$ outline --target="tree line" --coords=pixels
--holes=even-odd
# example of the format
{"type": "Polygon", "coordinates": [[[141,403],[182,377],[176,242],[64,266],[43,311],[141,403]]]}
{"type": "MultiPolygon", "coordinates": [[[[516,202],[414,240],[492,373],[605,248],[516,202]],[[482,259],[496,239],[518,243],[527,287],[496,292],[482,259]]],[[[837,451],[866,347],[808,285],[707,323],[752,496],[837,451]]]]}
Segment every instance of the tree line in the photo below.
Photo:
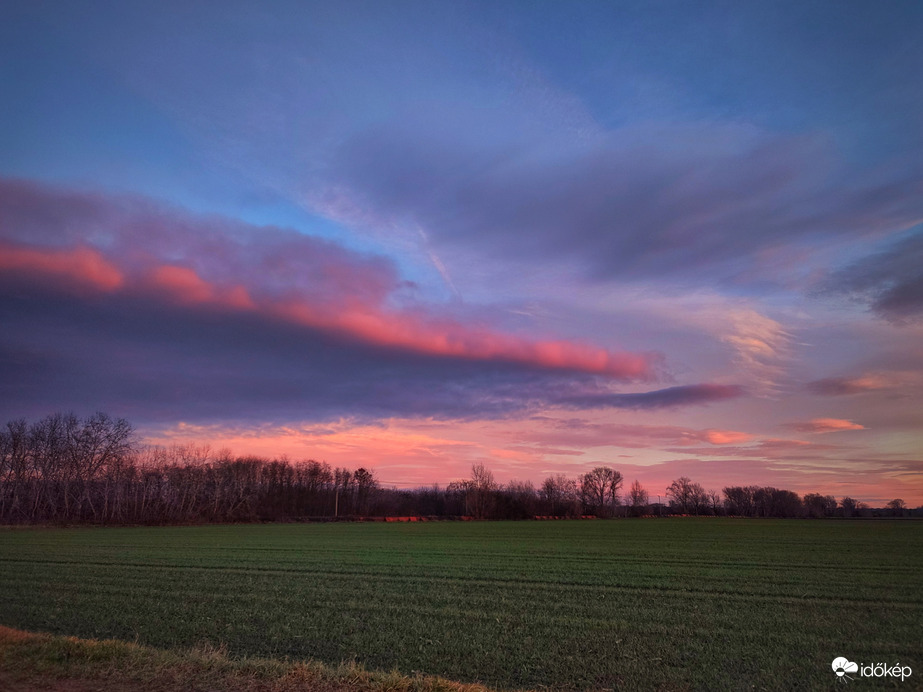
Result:
{"type": "Polygon", "coordinates": [[[684,477],[676,480],[665,490],[665,503],[651,503],[649,494],[636,479],[623,494],[624,476],[612,467],[600,466],[574,478],[561,474],[550,475],[537,488],[529,481],[496,482],[491,471],[482,464],[473,465],[470,477],[446,485],[402,490],[382,487],[372,470],[362,467],[347,469],[312,460],[298,461],[234,455],[228,450],[213,451],[208,447],[189,445],[157,447],[137,445],[129,421],[100,413],[81,419],[72,414],[54,414],[29,424],[24,418],[8,422],[0,432],[0,523],[88,523],[105,524],[273,521],[375,517],[408,517],[502,519],[633,516],[682,514],[783,517],[871,516],[876,514],[909,515],[903,500],[894,500],[883,510],[874,510],[853,499],[811,494],[801,497],[790,491],[758,486],[725,487],[720,494],[684,477]]]}

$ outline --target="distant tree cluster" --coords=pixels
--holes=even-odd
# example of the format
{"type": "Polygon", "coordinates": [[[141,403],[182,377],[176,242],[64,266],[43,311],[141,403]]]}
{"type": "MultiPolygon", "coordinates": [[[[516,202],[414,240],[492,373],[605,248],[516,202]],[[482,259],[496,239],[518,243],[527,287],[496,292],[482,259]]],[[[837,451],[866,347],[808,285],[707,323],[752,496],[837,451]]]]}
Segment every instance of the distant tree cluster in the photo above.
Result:
{"type": "MultiPolygon", "coordinates": [[[[614,517],[620,505],[619,491],[622,485],[622,473],[605,466],[600,466],[576,478],[569,478],[562,473],[547,477],[538,489],[529,481],[511,481],[505,484],[496,483],[492,473],[481,463],[471,467],[471,478],[450,483],[444,492],[445,504],[455,514],[471,516],[477,519],[525,519],[537,516],[565,518],[586,515],[614,517]]],[[[405,500],[404,507],[413,507],[421,495],[430,497],[441,494],[437,485],[430,489],[399,491],[405,500]]]]}
{"type": "Polygon", "coordinates": [[[623,474],[612,468],[602,465],[573,478],[558,473],[547,477],[537,489],[528,480],[499,484],[484,464],[473,465],[470,478],[439,486],[402,490],[382,487],[369,468],[332,468],[324,462],[233,456],[230,451],[194,446],[146,447],[136,444],[130,423],[99,413],[82,420],[73,415],[54,414],[31,424],[23,419],[11,421],[0,431],[0,523],[177,523],[275,521],[360,517],[408,517],[502,519],[635,516],[650,515],[724,515],[754,517],[906,516],[923,512],[908,509],[903,500],[895,499],[882,509],[873,509],[853,499],[809,493],[802,498],[792,491],[756,486],[728,486],[720,494],[682,476],[666,489],[667,504],[650,504],[648,493],[636,479],[622,498],[623,474]]]}
{"type": "Polygon", "coordinates": [[[73,522],[106,523],[173,523],[282,520],[300,517],[328,517],[366,514],[373,510],[378,484],[370,470],[337,468],[314,461],[298,463],[252,457],[233,457],[228,450],[213,454],[208,447],[174,446],[169,448],[141,447],[133,443],[131,425],[123,419],[114,419],[101,413],[82,420],[74,416],[55,414],[30,425],[24,420],[11,421],[0,433],[0,520],[4,523],[73,522]]]}
{"type": "Polygon", "coordinates": [[[849,497],[843,497],[839,503],[834,496],[809,493],[801,497],[792,491],[765,486],[727,486],[722,491],[723,498],[715,491],[708,491],[685,476],[673,481],[667,489],[669,504],[665,509],[671,513],[701,515],[776,518],[799,518],[895,516],[911,516],[904,503],[901,499],[891,500],[884,509],[872,509],[866,504],[849,497]]]}

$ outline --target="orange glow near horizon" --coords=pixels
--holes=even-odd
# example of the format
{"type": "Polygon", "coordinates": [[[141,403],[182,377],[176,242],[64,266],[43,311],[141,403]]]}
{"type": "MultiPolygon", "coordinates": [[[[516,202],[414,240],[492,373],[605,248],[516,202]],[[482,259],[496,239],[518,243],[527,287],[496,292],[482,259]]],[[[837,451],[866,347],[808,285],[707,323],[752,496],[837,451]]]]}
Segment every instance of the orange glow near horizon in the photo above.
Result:
{"type": "MultiPolygon", "coordinates": [[[[620,413],[618,419],[640,422],[616,424],[606,411],[551,411],[520,420],[445,421],[398,419],[363,425],[348,423],[241,427],[177,425],[148,435],[148,442],[160,444],[209,442],[214,449],[229,447],[233,453],[326,461],[334,466],[371,467],[385,485],[421,486],[467,477],[473,463],[485,463],[501,481],[527,480],[537,484],[553,472],[575,477],[599,465],[614,465],[630,481],[638,478],[652,493],[683,474],[719,491],[723,485],[773,485],[799,492],[849,495],[870,503],[901,497],[911,504],[923,503],[918,464],[910,452],[867,447],[860,441],[846,445],[825,440],[866,434],[867,426],[844,418],[820,417],[776,426],[808,439],[780,439],[775,432],[651,423],[677,418],[654,413],[620,413]]],[[[598,347],[564,341],[532,341],[416,311],[389,311],[371,298],[348,296],[326,301],[304,297],[281,299],[260,294],[240,284],[222,285],[208,281],[190,267],[159,263],[129,274],[97,250],[86,247],[54,249],[4,245],[0,247],[0,271],[29,281],[34,277],[59,288],[150,297],[178,306],[265,314],[276,319],[350,337],[368,344],[397,348],[420,354],[521,363],[535,367],[594,373],[625,380],[649,380],[659,360],[654,356],[610,352],[598,347]]],[[[744,428],[746,418],[734,420],[744,428]]]]}
{"type": "Polygon", "coordinates": [[[226,447],[236,454],[278,458],[284,456],[295,462],[311,459],[349,468],[362,466],[372,469],[384,486],[415,487],[446,483],[469,476],[472,464],[482,463],[492,470],[499,482],[530,481],[538,488],[545,477],[559,472],[574,478],[598,465],[613,466],[625,477],[624,491],[637,478],[654,498],[675,479],[684,475],[716,492],[729,485],[770,485],[803,494],[815,492],[880,504],[899,496],[913,506],[923,504],[923,491],[913,483],[918,475],[876,470],[839,460],[803,462],[790,458],[787,451],[812,445],[800,440],[768,440],[741,432],[699,431],[661,426],[613,426],[613,440],[583,438],[581,447],[565,428],[558,439],[545,420],[537,425],[535,420],[462,422],[401,419],[377,425],[357,425],[344,420],[337,423],[258,427],[247,429],[181,424],[147,436],[148,442],[161,445],[209,443],[213,451],[226,447]],[[720,449],[742,442],[753,442],[757,445],[732,448],[738,458],[710,457],[697,447],[687,456],[663,448],[689,436],[696,436],[720,449]]]}

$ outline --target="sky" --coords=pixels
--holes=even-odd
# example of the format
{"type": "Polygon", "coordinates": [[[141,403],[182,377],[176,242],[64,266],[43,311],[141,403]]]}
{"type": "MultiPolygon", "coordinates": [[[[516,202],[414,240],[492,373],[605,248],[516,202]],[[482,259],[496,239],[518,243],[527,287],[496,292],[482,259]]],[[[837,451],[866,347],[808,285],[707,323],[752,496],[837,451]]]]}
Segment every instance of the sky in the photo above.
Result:
{"type": "Polygon", "coordinates": [[[709,489],[755,484],[855,498],[879,506],[896,497],[923,505],[923,50],[923,4],[911,1],[685,2],[284,2],[163,2],[5,0],[0,15],[0,420],[101,411],[130,420],[146,444],[184,444],[372,469],[385,486],[410,487],[464,478],[481,462],[502,482],[578,474],[610,465],[657,497],[673,479],[686,475],[709,489]]]}

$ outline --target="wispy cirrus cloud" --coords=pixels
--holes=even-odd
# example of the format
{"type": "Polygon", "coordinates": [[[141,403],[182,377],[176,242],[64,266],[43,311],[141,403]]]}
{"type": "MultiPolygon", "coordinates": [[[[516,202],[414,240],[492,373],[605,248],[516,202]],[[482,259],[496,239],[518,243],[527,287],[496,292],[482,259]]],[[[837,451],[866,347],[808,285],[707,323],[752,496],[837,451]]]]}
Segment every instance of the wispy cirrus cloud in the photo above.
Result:
{"type": "Polygon", "coordinates": [[[877,373],[873,372],[853,377],[832,377],[815,380],[808,383],[804,386],[810,393],[822,396],[846,396],[895,388],[901,384],[915,381],[919,378],[916,373],[891,373],[887,372],[877,373]]]}
{"type": "Polygon", "coordinates": [[[718,337],[733,348],[736,363],[744,375],[749,378],[756,390],[765,395],[773,395],[779,391],[780,383],[786,377],[786,366],[791,357],[792,349],[792,336],[780,323],[752,309],[730,309],[723,320],[727,325],[718,337]]]}
{"type": "Polygon", "coordinates": [[[847,172],[830,142],[821,136],[786,136],[735,125],[641,126],[595,134],[586,141],[527,142],[506,149],[485,147],[484,142],[467,142],[438,130],[405,130],[400,125],[368,130],[347,141],[332,159],[324,176],[330,191],[315,192],[317,208],[360,226],[369,219],[385,225],[409,218],[446,246],[479,247],[510,260],[553,261],[572,258],[586,268],[586,278],[641,281],[653,277],[683,285],[696,284],[706,272],[710,283],[773,282],[771,272],[761,271],[764,255],[790,254],[793,259],[816,240],[878,236],[911,228],[923,215],[920,172],[905,166],[889,175],[847,172]]]}
{"type": "Polygon", "coordinates": [[[511,431],[497,433],[499,437],[508,437],[543,452],[550,447],[565,447],[571,450],[602,447],[617,447],[633,449],[661,448],[671,446],[694,446],[706,443],[716,446],[743,444],[757,437],[751,433],[741,431],[710,428],[702,429],[673,425],[632,424],[598,421],[581,418],[541,415],[532,419],[537,425],[523,430],[523,426],[511,425],[511,431]]]}

